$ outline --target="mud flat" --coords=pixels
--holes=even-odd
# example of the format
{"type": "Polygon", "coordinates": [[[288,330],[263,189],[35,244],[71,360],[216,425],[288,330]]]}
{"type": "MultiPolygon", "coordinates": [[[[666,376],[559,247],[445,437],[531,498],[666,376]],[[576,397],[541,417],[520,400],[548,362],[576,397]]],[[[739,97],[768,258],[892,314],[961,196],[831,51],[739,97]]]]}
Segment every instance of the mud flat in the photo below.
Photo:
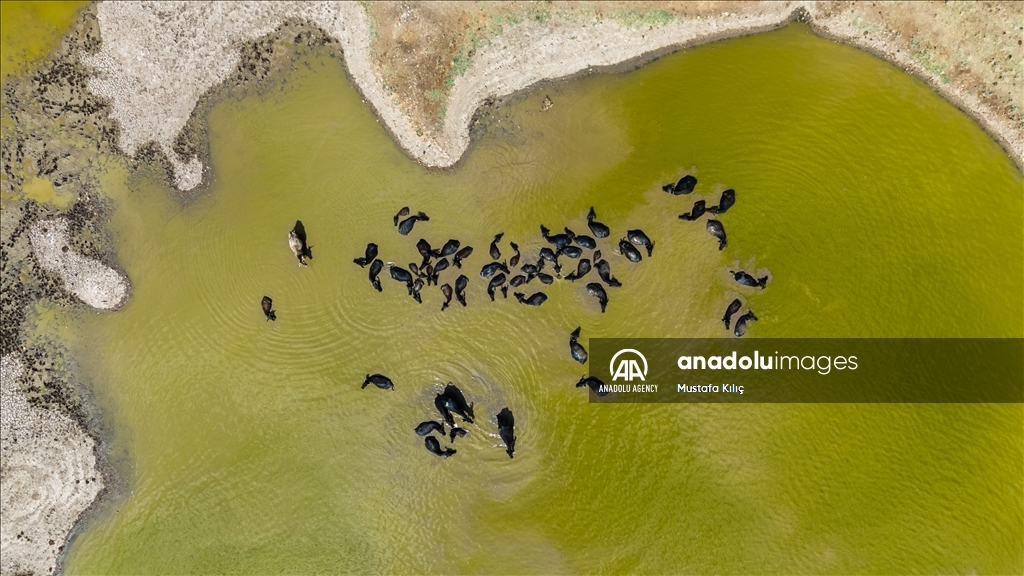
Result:
{"type": "Polygon", "coordinates": [[[119,146],[130,156],[152,141],[169,157],[178,189],[191,190],[203,181],[203,165],[200,157],[181,158],[174,152],[175,142],[203,94],[227,78],[240,60],[239,45],[267,35],[289,19],[311,22],[340,43],[351,78],[396,140],[414,159],[433,169],[455,166],[469,146],[469,130],[475,111],[488,100],[514,94],[542,81],[639,62],[688,46],[777,28],[795,19],[808,20],[821,34],[864,48],[927,80],[933,87],[972,116],[999,141],[1019,165],[1024,166],[1024,139],[1018,126],[973,95],[948,83],[886,37],[868,33],[850,23],[850,15],[830,2],[788,2],[747,4],[737,13],[725,12],[715,16],[679,19],[655,26],[632,26],[612,19],[593,21],[564,19],[557,15],[543,21],[528,20],[512,26],[476,50],[464,73],[453,78],[445,101],[442,130],[430,135],[405,112],[401,94],[389,91],[369,48],[376,32],[362,7],[352,3],[102,3],[97,10],[103,43],[98,54],[82,57],[96,71],[89,90],[111,101],[111,116],[120,124],[119,146]]]}
{"type": "Polygon", "coordinates": [[[3,415],[0,425],[0,541],[3,553],[0,557],[0,571],[4,574],[50,574],[55,572],[68,535],[82,514],[93,502],[104,488],[103,478],[98,470],[94,441],[76,421],[60,411],[31,405],[19,385],[24,368],[21,359],[12,354],[0,358],[0,405],[3,415]]]}

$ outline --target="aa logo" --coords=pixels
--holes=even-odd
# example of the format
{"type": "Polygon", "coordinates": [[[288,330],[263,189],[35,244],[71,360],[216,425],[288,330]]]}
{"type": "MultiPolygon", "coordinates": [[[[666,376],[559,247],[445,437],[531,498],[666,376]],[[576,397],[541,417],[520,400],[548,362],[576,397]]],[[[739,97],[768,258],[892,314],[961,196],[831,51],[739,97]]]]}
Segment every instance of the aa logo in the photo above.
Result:
{"type": "Polygon", "coordinates": [[[624,349],[619,351],[612,357],[609,368],[610,373],[614,382],[621,378],[630,383],[635,377],[644,382],[648,371],[648,365],[645,357],[638,351],[634,349],[624,349]],[[637,361],[637,357],[643,364],[642,371],[637,361]]]}

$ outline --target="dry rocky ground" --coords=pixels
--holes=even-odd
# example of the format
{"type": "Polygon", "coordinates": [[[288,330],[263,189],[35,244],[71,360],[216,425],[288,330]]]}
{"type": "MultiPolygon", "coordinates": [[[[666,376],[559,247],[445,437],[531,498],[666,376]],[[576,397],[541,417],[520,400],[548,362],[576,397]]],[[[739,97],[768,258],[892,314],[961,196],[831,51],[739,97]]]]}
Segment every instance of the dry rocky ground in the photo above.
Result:
{"type": "MultiPolygon", "coordinates": [[[[763,2],[556,2],[534,3],[508,2],[386,2],[365,4],[371,19],[373,59],[388,92],[394,95],[419,132],[438,136],[444,127],[447,97],[457,78],[465,74],[477,52],[514,26],[526,22],[546,23],[554,19],[580,23],[609,20],[633,29],[654,28],[692,19],[724,19],[763,14],[767,8],[763,2]]],[[[938,1],[880,2],[827,1],[811,3],[815,19],[851,26],[860,38],[853,42],[863,46],[900,52],[934,78],[938,84],[975,96],[1019,133],[1024,131],[1024,86],[1024,2],[946,2],[938,1]]]]}

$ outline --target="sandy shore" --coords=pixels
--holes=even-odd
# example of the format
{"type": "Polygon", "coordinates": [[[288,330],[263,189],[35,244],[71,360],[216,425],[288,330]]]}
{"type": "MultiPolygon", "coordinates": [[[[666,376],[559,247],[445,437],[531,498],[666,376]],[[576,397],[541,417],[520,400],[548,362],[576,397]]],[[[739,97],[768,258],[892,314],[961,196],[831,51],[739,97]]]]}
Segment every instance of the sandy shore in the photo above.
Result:
{"type": "Polygon", "coordinates": [[[179,190],[190,190],[202,182],[203,168],[199,157],[179,158],[173,146],[202,95],[225,80],[240,60],[239,45],[270,33],[288,19],[301,19],[316,25],[340,43],[350,76],[391,134],[412,158],[433,169],[455,166],[469,146],[469,128],[475,111],[485,101],[519,92],[543,80],[561,78],[652,57],[695,44],[777,28],[798,17],[809,21],[821,34],[861,47],[928,81],[931,86],[973,117],[1002,144],[1019,166],[1024,166],[1024,138],[1019,127],[977,97],[948,83],[884,37],[854,26],[851,14],[828,3],[803,1],[746,4],[741,12],[675,20],[659,26],[634,27],[616,20],[580,21],[555,17],[541,22],[528,20],[509,28],[478,49],[464,73],[454,78],[445,102],[443,128],[437,135],[427,133],[404,112],[400,96],[389,91],[371,57],[370,43],[375,32],[364,10],[354,3],[192,3],[104,2],[97,11],[103,43],[99,53],[82,59],[96,70],[88,88],[111,102],[111,114],[121,127],[119,146],[132,156],[145,144],[154,141],[170,160],[179,190]]]}
{"type": "Polygon", "coordinates": [[[24,365],[16,355],[8,355],[0,359],[0,408],[3,414],[0,424],[0,543],[4,554],[0,555],[0,571],[4,574],[51,574],[55,572],[68,535],[82,514],[93,502],[103,489],[103,479],[98,470],[94,441],[74,420],[57,410],[38,407],[29,403],[20,386],[24,365]]]}

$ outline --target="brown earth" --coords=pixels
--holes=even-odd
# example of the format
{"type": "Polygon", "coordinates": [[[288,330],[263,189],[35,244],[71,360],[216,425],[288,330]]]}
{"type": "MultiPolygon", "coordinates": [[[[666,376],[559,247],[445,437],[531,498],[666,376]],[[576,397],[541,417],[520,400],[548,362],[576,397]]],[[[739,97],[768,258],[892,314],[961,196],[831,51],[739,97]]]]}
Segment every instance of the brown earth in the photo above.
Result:
{"type": "MultiPolygon", "coordinates": [[[[573,21],[614,20],[632,28],[663,25],[677,20],[760,13],[763,3],[730,1],[710,2],[557,2],[539,3],[501,2],[406,2],[364,3],[371,22],[371,46],[373,60],[384,81],[386,90],[398,97],[399,104],[422,135],[438,135],[443,126],[447,96],[455,78],[464,74],[477,49],[515,24],[530,20],[542,22],[555,18],[573,21]]],[[[1024,53],[1024,2],[865,2],[835,1],[818,3],[815,12],[822,17],[839,18],[861,31],[866,44],[879,44],[904,53],[943,83],[975,96],[1020,131],[1024,131],[1024,75],[1021,64],[1024,53]]]]}

